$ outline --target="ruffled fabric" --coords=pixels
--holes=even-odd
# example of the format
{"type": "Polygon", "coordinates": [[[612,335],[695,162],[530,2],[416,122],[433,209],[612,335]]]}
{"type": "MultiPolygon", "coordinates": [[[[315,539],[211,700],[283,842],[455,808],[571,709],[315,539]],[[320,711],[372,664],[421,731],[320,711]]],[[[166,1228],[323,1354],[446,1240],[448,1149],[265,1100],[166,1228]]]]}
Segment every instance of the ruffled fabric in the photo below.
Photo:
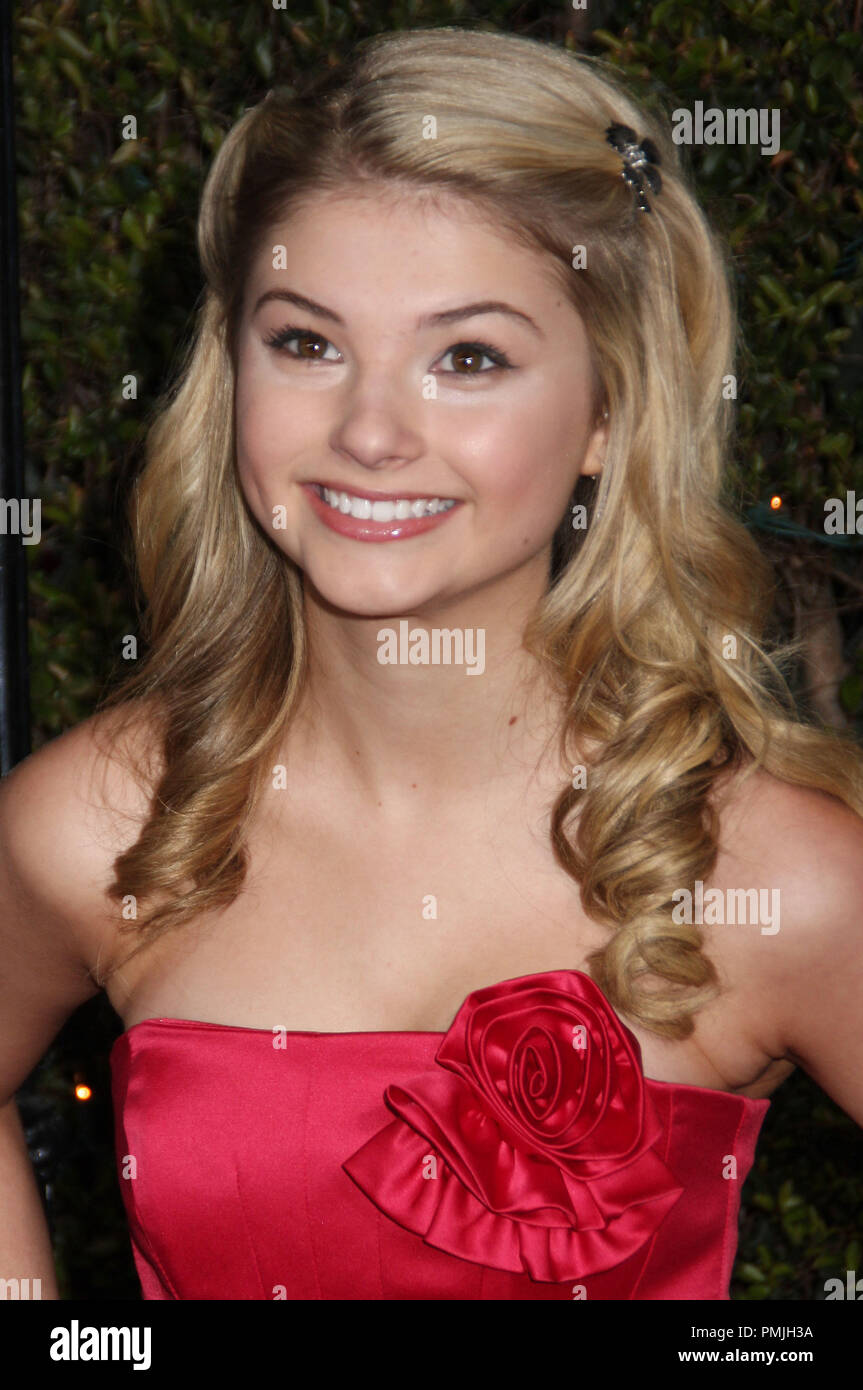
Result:
{"type": "Polygon", "coordinates": [[[405,1085],[388,1085],[383,1100],[395,1117],[341,1164],[345,1172],[383,1213],[439,1250],[498,1270],[526,1274],[540,1283],[576,1280],[610,1268],[629,1257],[650,1239],[685,1189],[659,1155],[664,1132],[644,1078],[638,1041],[619,1019],[595,983],[583,972],[558,970],[502,982],[468,996],[436,1052],[435,1066],[405,1085]]]}

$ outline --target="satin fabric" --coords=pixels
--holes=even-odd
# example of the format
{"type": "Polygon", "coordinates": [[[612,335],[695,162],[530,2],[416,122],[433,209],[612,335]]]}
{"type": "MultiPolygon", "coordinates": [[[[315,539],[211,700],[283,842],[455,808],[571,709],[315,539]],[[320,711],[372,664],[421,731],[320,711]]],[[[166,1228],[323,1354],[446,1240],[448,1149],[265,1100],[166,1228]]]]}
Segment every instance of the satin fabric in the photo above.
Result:
{"type": "Polygon", "coordinates": [[[726,1299],[736,1245],[740,1193],[770,1101],[644,1078],[639,1044],[589,977],[579,971],[555,971],[504,981],[468,996],[447,1034],[423,1032],[322,1033],[267,1030],[174,1019],[144,1020],[117,1038],[111,1053],[117,1163],[136,1265],[144,1299],[441,1300],[556,1299],[726,1299]]]}

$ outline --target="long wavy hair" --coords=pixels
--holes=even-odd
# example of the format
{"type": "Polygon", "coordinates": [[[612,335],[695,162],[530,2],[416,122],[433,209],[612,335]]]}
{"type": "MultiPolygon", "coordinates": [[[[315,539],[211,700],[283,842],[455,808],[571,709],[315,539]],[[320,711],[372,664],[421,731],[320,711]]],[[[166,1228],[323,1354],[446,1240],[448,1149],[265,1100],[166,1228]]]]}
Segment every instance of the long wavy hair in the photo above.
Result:
{"type": "Polygon", "coordinates": [[[365,41],[347,62],[294,91],[277,88],[240,118],[224,138],[205,182],[198,224],[198,248],[206,282],[195,331],[172,384],[156,402],[129,511],[147,651],[138,668],[101,703],[131,716],[153,711],[161,763],[149,789],[149,815],[135,844],[116,858],[110,896],[147,905],[119,928],[140,938],[133,951],[96,978],[100,984],[159,935],[237,898],[247,870],[246,832],[303,689],[307,669],[301,573],[249,514],[235,471],[233,412],[237,332],[250,265],[291,211],[321,192],[389,188],[458,196],[525,247],[544,252],[586,328],[596,375],[596,414],[608,409],[610,430],[602,474],[577,484],[590,524],[574,531],[569,506],[554,537],[548,587],[526,627],[523,641],[562,694],[560,747],[566,768],[593,746],[585,787],[564,782],[553,809],[551,833],[556,860],[579,884],[584,910],[610,933],[587,967],[614,1007],[664,1038],[689,1037],[695,1013],[719,991],[698,927],[672,922],[673,891],[708,879],[717,857],[716,781],[724,772],[762,767],[780,779],[833,794],[863,816],[863,754],[850,738],[811,726],[796,713],[784,670],[791,648],[769,647],[764,635],[774,597],[772,568],[722,500],[735,409],[728,389],[739,348],[733,282],[726,250],[700,210],[665,117],[647,112],[606,62],[510,34],[444,28],[391,33],[365,41]],[[615,122],[653,139],[661,155],[662,188],[648,215],[638,211],[604,131],[615,122]],[[424,118],[436,117],[437,138],[422,138],[424,118]],[[575,246],[587,247],[587,267],[574,269],[575,246]]]}

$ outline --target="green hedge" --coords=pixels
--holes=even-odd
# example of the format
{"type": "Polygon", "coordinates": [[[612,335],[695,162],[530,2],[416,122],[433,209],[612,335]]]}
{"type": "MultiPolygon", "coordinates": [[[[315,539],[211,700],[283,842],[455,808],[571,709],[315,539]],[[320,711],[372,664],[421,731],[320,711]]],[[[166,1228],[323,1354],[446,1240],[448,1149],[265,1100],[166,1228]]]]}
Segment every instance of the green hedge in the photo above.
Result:
{"type": "MultiPolygon", "coordinates": [[[[118,668],[123,634],[135,631],[134,606],[122,560],[121,502],[129,471],[139,458],[143,414],[177,357],[201,285],[194,250],[194,220],[205,169],[232,121],[274,83],[289,84],[313,66],[338,63],[358,39],[387,29],[452,24],[516,32],[607,56],[632,78],[644,99],[662,106],[779,107],[782,113],[781,150],[772,160],[748,145],[687,148],[706,209],[734,246],[746,353],[740,368],[738,458],[729,496],[779,566],[778,631],[786,631],[796,603],[815,592],[838,614],[845,666],[840,703],[863,731],[863,563],[860,546],[830,546],[823,536],[824,501],[855,485],[863,496],[858,427],[863,399],[861,304],[861,34],[853,25],[853,5],[818,1],[626,4],[624,28],[598,3],[588,12],[535,4],[292,4],[289,10],[212,0],[204,8],[188,0],[81,0],[73,7],[37,2],[15,8],[14,28],[28,494],[43,498],[43,541],[29,550],[34,748],[86,717],[118,668]],[[137,116],[138,141],[121,140],[122,118],[137,116]],[[138,400],[121,399],[124,374],[138,377],[138,400]],[[784,499],[778,515],[766,505],[773,494],[784,499]]],[[[824,1278],[861,1265],[862,1133],[804,1076],[796,1075],[775,1094],[745,1197],[734,1298],[822,1298],[824,1278]]],[[[32,1143],[50,1194],[50,1211],[64,1295],[88,1298],[137,1296],[111,1147],[107,1052],[120,1024],[102,997],[75,1014],[21,1095],[32,1143]],[[76,1074],[91,1082],[95,1098],[85,1106],[71,1099],[76,1074]]]]}

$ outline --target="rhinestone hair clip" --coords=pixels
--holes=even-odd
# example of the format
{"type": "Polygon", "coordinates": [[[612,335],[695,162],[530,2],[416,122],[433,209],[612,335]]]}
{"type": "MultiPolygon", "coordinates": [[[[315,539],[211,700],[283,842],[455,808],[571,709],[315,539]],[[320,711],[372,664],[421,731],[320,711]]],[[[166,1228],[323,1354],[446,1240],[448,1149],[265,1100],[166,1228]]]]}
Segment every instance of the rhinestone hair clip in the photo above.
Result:
{"type": "Polygon", "coordinates": [[[649,137],[639,142],[635,131],[626,125],[614,123],[605,130],[606,139],[622,156],[623,162],[622,177],[634,190],[639,211],[651,212],[646,196],[646,186],[657,195],[663,185],[658,169],[661,159],[655,143],[649,137]]]}

